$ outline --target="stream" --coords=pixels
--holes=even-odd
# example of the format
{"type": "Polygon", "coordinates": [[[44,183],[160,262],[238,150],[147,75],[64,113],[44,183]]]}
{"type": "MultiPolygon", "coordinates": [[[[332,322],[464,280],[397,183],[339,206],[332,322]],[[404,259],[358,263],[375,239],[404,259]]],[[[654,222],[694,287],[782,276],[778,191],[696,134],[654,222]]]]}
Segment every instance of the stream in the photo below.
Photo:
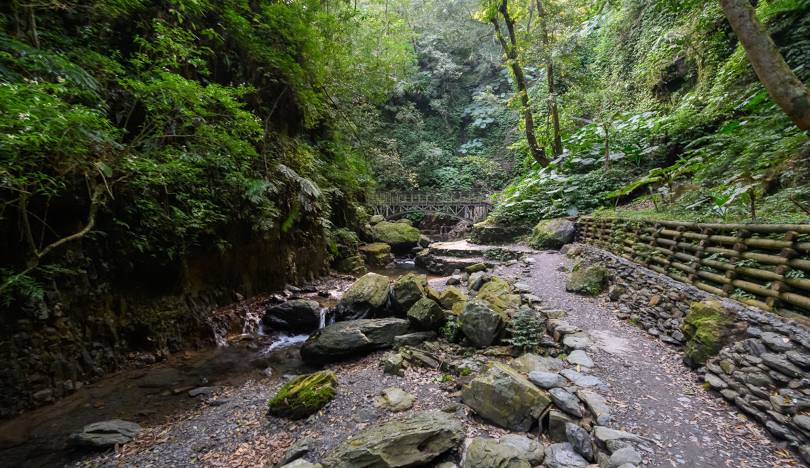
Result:
{"type": "MultiPolygon", "coordinates": [[[[294,335],[263,330],[261,319],[269,295],[247,299],[214,311],[212,315],[222,311],[239,316],[243,322],[240,330],[228,330],[213,323],[217,346],[209,349],[176,353],[164,361],[143,368],[125,369],[86,385],[69,396],[51,405],[29,411],[16,418],[0,422],[0,467],[42,467],[61,466],[77,461],[86,453],[71,449],[66,443],[68,436],[90,423],[112,419],[132,421],[146,427],[157,425],[174,418],[202,404],[217,405],[216,398],[207,401],[206,389],[228,386],[237,386],[251,379],[279,378],[286,374],[298,374],[311,370],[301,361],[298,349],[309,335],[294,335]],[[204,391],[202,396],[190,397],[189,390],[204,391]]],[[[329,324],[328,309],[334,306],[351,283],[350,278],[322,278],[320,292],[302,293],[301,297],[318,301],[321,306],[321,327],[329,324]]],[[[370,270],[394,279],[408,272],[419,272],[412,258],[399,258],[389,267],[370,270]]]]}

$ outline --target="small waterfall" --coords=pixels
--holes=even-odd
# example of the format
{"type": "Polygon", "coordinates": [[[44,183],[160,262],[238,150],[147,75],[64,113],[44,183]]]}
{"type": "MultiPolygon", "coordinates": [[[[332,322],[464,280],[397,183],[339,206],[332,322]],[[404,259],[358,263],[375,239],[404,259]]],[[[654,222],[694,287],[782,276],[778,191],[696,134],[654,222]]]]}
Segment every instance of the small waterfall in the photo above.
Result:
{"type": "Polygon", "coordinates": [[[263,312],[262,314],[258,310],[247,307],[245,310],[243,316],[244,321],[241,333],[247,335],[264,336],[264,331],[262,325],[263,312]]]}

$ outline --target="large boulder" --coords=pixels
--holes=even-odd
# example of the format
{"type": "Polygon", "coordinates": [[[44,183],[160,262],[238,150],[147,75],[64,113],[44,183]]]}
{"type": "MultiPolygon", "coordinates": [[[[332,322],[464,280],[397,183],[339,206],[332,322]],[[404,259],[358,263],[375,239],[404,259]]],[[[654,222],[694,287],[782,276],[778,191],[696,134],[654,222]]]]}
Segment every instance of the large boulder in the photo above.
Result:
{"type": "Polygon", "coordinates": [[[601,293],[606,288],[608,277],[608,272],[606,267],[600,263],[585,266],[582,262],[578,262],[570,273],[566,282],[566,291],[595,296],[601,293]]]}
{"type": "Polygon", "coordinates": [[[338,361],[355,355],[393,346],[395,337],[406,333],[409,327],[409,322],[403,319],[393,318],[385,318],[381,319],[370,319],[339,322],[319,330],[309,337],[303,345],[300,352],[304,362],[319,364],[338,361]]]}
{"type": "Polygon", "coordinates": [[[461,463],[461,468],[531,468],[532,466],[521,451],[510,445],[504,444],[495,439],[481,438],[475,438],[467,444],[461,463]]]}
{"type": "Polygon", "coordinates": [[[386,467],[409,467],[426,465],[444,453],[456,447],[465,438],[465,431],[460,420],[446,413],[439,411],[425,411],[371,426],[364,429],[325,454],[321,462],[327,468],[386,467]]]}
{"type": "Polygon", "coordinates": [[[399,252],[408,251],[418,245],[421,234],[418,229],[405,223],[383,221],[376,224],[371,227],[371,234],[376,241],[385,243],[391,246],[394,251],[399,252]]]}
{"type": "Polygon", "coordinates": [[[452,309],[455,304],[466,301],[466,295],[458,288],[453,286],[449,286],[444,289],[440,294],[439,298],[439,302],[443,308],[448,310],[452,309]]]}
{"type": "Polygon", "coordinates": [[[461,330],[464,335],[473,346],[478,347],[486,347],[491,345],[497,341],[505,326],[505,315],[497,312],[490,308],[488,303],[476,300],[473,300],[466,303],[460,316],[461,330]]]}
{"type": "Polygon", "coordinates": [[[575,225],[572,221],[561,218],[540,221],[533,229],[529,244],[536,249],[558,249],[574,240],[576,229],[575,225]]]}
{"type": "Polygon", "coordinates": [[[320,371],[315,373],[298,376],[281,386],[274,396],[270,400],[268,406],[268,415],[293,419],[300,419],[315,413],[332,400],[335,396],[338,382],[335,374],[331,371],[320,371]]]}
{"type": "Polygon", "coordinates": [[[719,301],[692,302],[682,325],[682,330],[686,339],[684,362],[691,367],[698,367],[704,364],[708,358],[714,356],[727,344],[742,334],[742,326],[736,325],[736,316],[719,301]]]}
{"type": "Polygon", "coordinates": [[[422,330],[437,330],[442,326],[445,321],[445,315],[440,305],[433,300],[427,297],[423,297],[416,302],[407,312],[407,317],[415,328],[422,330]]]}
{"type": "Polygon", "coordinates": [[[499,277],[493,277],[481,287],[476,295],[476,299],[488,303],[493,310],[502,314],[508,311],[518,309],[521,303],[520,295],[514,293],[511,285],[506,281],[499,277]]]}
{"type": "Polygon", "coordinates": [[[537,418],[542,415],[551,402],[550,398],[546,392],[538,388],[517,371],[506,364],[495,362],[486,373],[474,379],[462,389],[462,400],[482,417],[500,426],[511,430],[525,432],[529,430],[537,418]]]}
{"type": "Polygon", "coordinates": [[[336,308],[336,320],[354,320],[386,315],[388,302],[389,288],[389,281],[387,277],[374,273],[368,273],[353,283],[343,295],[336,308]]]}
{"type": "Polygon", "coordinates": [[[394,257],[391,251],[391,246],[385,243],[379,242],[366,244],[358,248],[359,253],[363,255],[367,264],[378,267],[384,267],[393,261],[394,257]]]}
{"type": "Polygon", "coordinates": [[[472,242],[479,244],[496,244],[513,242],[518,238],[528,233],[528,229],[523,223],[512,225],[498,224],[489,219],[473,225],[470,235],[472,242]]]}
{"type": "Polygon", "coordinates": [[[422,275],[415,273],[408,273],[401,276],[392,284],[390,293],[391,305],[403,314],[409,310],[415,303],[426,295],[428,290],[428,284],[426,275],[422,275]]]}
{"type": "Polygon", "coordinates": [[[137,423],[117,419],[89,424],[83,427],[82,431],[71,435],[67,441],[71,446],[89,449],[108,449],[117,445],[121,445],[126,443],[133,439],[142,429],[137,423]]]}
{"type": "Polygon", "coordinates": [[[526,374],[534,372],[538,372],[555,373],[561,371],[565,366],[563,362],[558,358],[543,356],[531,353],[526,353],[517,358],[513,359],[510,364],[510,366],[526,374]]]}
{"type": "Polygon", "coordinates": [[[276,331],[280,330],[298,332],[309,332],[318,329],[320,325],[320,306],[316,301],[300,299],[286,301],[282,303],[268,307],[262,321],[265,328],[271,331],[276,331]]]}

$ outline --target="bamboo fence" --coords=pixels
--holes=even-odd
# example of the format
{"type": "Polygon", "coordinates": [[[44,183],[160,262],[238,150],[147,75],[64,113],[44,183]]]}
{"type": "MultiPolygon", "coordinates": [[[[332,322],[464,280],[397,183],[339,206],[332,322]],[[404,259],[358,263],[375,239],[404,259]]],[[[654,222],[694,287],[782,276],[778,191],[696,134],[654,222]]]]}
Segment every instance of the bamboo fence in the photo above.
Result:
{"type": "Polygon", "coordinates": [[[732,298],[751,306],[782,315],[796,315],[810,316],[810,224],[707,224],[672,221],[653,221],[581,217],[578,221],[578,240],[604,249],[674,279],[719,296],[732,298]]]}

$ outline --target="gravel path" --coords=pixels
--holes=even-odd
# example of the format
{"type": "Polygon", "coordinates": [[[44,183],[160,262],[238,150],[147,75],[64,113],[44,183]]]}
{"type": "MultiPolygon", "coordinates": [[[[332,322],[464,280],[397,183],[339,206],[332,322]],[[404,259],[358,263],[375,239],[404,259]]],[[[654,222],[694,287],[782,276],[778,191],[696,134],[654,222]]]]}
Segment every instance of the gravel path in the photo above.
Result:
{"type": "Polygon", "coordinates": [[[498,273],[514,276],[527,285],[550,307],[561,308],[568,313],[566,321],[585,330],[592,336],[595,346],[589,352],[596,365],[592,372],[610,385],[605,393],[620,428],[639,434],[657,442],[650,452],[642,454],[649,467],[782,467],[799,466],[799,462],[788,452],[780,449],[759,426],[728,404],[719,396],[704,390],[696,375],[681,363],[679,352],[630,324],[615,318],[614,307],[604,296],[593,298],[567,293],[564,288],[566,274],[560,266],[570,269],[572,261],[556,252],[542,252],[533,256],[535,264],[527,270],[521,264],[500,268],[498,273]]]}

